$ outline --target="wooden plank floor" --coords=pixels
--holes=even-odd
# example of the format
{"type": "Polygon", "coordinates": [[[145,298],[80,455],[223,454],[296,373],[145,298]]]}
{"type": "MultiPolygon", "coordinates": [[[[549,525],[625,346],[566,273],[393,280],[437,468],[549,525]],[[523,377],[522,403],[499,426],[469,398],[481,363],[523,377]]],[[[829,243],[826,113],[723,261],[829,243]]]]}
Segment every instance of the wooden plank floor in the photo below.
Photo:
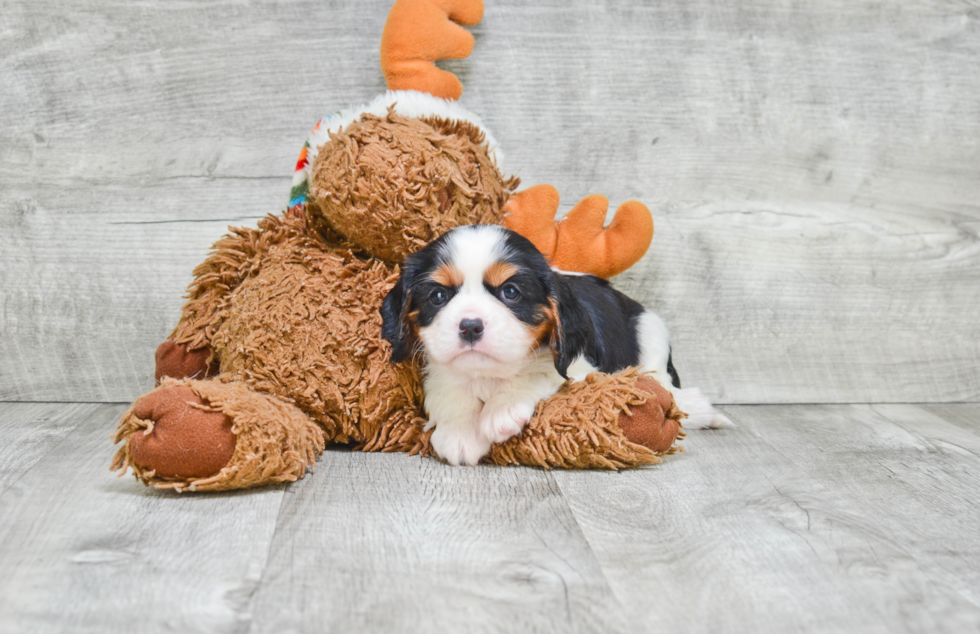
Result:
{"type": "Polygon", "coordinates": [[[109,474],[109,432],[125,406],[112,404],[0,404],[0,632],[324,632],[458,631],[613,632],[959,632],[980,630],[980,405],[783,405],[726,407],[738,429],[690,434],[686,452],[655,468],[623,472],[551,472],[520,468],[453,468],[418,457],[328,451],[307,478],[291,485],[223,494],[177,494],[156,491],[109,474]]]}

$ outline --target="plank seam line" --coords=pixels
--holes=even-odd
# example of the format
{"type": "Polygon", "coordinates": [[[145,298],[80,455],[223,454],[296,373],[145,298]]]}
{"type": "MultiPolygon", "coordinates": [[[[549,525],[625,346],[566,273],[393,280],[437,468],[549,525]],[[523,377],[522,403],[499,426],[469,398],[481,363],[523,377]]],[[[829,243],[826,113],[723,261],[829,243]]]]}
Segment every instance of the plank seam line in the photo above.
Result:
{"type": "Polygon", "coordinates": [[[713,402],[713,406],[722,407],[771,406],[828,406],[851,405],[911,405],[915,406],[930,405],[980,405],[980,401],[969,401],[955,400],[953,401],[857,401],[823,402],[713,402]]]}
{"type": "MultiPolygon", "coordinates": [[[[732,403],[716,402],[713,404],[718,407],[748,407],[771,406],[830,406],[853,405],[911,405],[915,406],[944,405],[980,405],[980,401],[925,401],[911,402],[889,401],[849,401],[845,402],[761,402],[732,403]]],[[[10,400],[0,399],[0,405],[7,404],[65,404],[128,405],[132,404],[135,400],[115,401],[77,400],[10,400]]]]}
{"type": "Polygon", "coordinates": [[[559,480],[555,476],[554,472],[549,471],[548,474],[552,482],[561,494],[562,500],[588,548],[591,555],[596,563],[602,577],[602,580],[618,604],[625,619],[627,612],[627,606],[610,581],[600,559],[580,522],[574,509],[570,503],[566,493],[559,480]]]}
{"type": "Polygon", "coordinates": [[[0,405],[11,404],[9,405],[24,404],[51,405],[79,405],[83,404],[100,405],[130,405],[134,401],[93,401],[71,400],[62,401],[58,400],[52,400],[48,401],[40,400],[4,400],[0,399],[0,405]]]}
{"type": "MultiPolygon", "coordinates": [[[[280,505],[278,510],[273,533],[270,539],[268,548],[262,564],[262,571],[256,584],[254,590],[250,593],[246,613],[248,616],[248,627],[247,632],[254,632],[255,624],[255,615],[254,606],[257,596],[263,589],[273,548],[276,543],[276,539],[280,532],[280,526],[289,486],[290,482],[280,484],[281,488],[280,505]]],[[[311,473],[308,470],[303,477],[311,477],[311,473]]]]}
{"type": "Polygon", "coordinates": [[[230,222],[236,222],[257,220],[261,220],[265,216],[244,216],[246,217],[223,218],[187,219],[159,220],[147,221],[120,221],[106,223],[110,225],[150,225],[169,224],[192,223],[230,222]]]}
{"type": "MultiPolygon", "coordinates": [[[[40,462],[69,436],[76,431],[82,422],[83,416],[78,416],[75,423],[64,436],[61,437],[57,442],[52,444],[32,463],[21,471],[20,475],[6,485],[0,492],[0,499],[14,486],[37,466],[40,462]]],[[[98,403],[78,403],[75,405],[98,405],[98,403]]],[[[49,404],[61,404],[59,403],[35,403],[27,402],[30,404],[36,404],[40,405],[49,404]]],[[[92,412],[97,411],[97,408],[93,408],[92,412]]]]}

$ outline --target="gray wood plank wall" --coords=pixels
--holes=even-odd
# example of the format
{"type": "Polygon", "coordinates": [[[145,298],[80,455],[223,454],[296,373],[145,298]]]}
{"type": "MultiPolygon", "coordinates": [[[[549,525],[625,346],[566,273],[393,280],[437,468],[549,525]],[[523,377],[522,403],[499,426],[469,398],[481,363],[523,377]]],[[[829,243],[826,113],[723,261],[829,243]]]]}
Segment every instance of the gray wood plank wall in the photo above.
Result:
{"type": "MultiPolygon", "coordinates": [[[[588,192],[643,200],[654,212],[658,233],[645,260],[618,280],[619,286],[661,312],[674,330],[677,365],[684,379],[725,403],[980,401],[980,93],[980,6],[969,0],[881,3],[867,0],[615,2],[489,0],[472,58],[447,64],[465,83],[464,103],[484,116],[507,154],[506,167],[530,185],[549,181],[563,192],[563,211],[588,192]]],[[[152,385],[152,351],[175,323],[191,270],[228,224],[249,224],[285,203],[293,162],[308,129],[325,113],[368,100],[384,89],[376,50],[389,1],[112,2],[33,0],[0,4],[0,400],[130,401],[152,385]]]]}

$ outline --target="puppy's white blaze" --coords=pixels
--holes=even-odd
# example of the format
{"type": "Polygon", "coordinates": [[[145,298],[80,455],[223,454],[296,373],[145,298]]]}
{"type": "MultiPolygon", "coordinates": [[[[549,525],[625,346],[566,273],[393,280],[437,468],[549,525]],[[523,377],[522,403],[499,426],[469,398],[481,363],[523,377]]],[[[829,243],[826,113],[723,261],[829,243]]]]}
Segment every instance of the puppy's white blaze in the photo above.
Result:
{"type": "Polygon", "coordinates": [[[464,281],[461,291],[485,291],[483,284],[484,275],[488,268],[496,262],[505,259],[508,255],[504,233],[500,227],[492,225],[474,225],[461,228],[453,232],[441,249],[441,255],[454,264],[463,276],[464,281]]]}
{"type": "Polygon", "coordinates": [[[528,362],[528,354],[534,342],[529,331],[505,307],[483,290],[470,293],[460,292],[440,311],[429,326],[419,330],[428,359],[436,364],[453,366],[457,372],[468,374],[472,378],[479,376],[509,377],[520,373],[528,362]],[[481,319],[485,327],[482,338],[471,344],[462,340],[459,335],[459,325],[462,319],[481,319]]]}
{"type": "Polygon", "coordinates": [[[450,364],[458,371],[466,374],[504,378],[519,374],[528,362],[528,354],[534,343],[528,330],[503,303],[489,293],[484,286],[484,275],[491,266],[509,255],[505,242],[506,235],[499,227],[487,225],[458,228],[441,247],[440,253],[445,260],[451,263],[463,279],[462,284],[448,304],[440,310],[431,324],[419,332],[429,359],[439,364],[450,364]],[[484,325],[483,336],[472,345],[459,338],[459,323],[464,319],[480,319],[484,325]]]}

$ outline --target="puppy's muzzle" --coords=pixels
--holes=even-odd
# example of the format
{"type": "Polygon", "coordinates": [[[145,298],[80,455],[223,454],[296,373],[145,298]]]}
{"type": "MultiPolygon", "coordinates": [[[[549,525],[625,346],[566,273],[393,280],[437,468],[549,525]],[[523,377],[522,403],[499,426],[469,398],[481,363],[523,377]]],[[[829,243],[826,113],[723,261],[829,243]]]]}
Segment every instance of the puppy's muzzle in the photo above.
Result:
{"type": "Polygon", "coordinates": [[[481,319],[463,319],[459,324],[459,335],[461,339],[469,343],[474,343],[480,339],[484,331],[484,325],[481,319]]]}

